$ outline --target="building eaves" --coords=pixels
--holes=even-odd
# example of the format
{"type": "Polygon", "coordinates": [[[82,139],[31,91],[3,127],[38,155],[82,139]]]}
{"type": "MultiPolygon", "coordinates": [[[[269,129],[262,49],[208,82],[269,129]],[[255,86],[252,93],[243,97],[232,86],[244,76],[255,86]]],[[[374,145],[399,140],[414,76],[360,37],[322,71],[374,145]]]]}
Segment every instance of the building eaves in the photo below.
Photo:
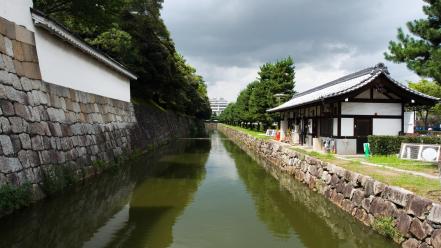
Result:
{"type": "Polygon", "coordinates": [[[40,11],[33,9],[31,9],[32,18],[35,26],[40,27],[48,31],[59,38],[102,63],[109,67],[115,71],[133,80],[137,80],[137,76],[131,72],[123,65],[109,56],[95,48],[92,47],[80,38],[73,34],[66,28],[40,11]]]}
{"type": "Polygon", "coordinates": [[[430,96],[414,90],[402,84],[391,78],[387,69],[381,62],[374,67],[367,68],[358,72],[351,74],[325,84],[319,86],[299,94],[297,94],[289,101],[277,107],[267,110],[267,112],[276,112],[324,100],[325,99],[342,95],[356,90],[368,84],[381,75],[385,75],[390,81],[399,87],[415,95],[435,101],[439,101],[441,99],[430,96]]]}

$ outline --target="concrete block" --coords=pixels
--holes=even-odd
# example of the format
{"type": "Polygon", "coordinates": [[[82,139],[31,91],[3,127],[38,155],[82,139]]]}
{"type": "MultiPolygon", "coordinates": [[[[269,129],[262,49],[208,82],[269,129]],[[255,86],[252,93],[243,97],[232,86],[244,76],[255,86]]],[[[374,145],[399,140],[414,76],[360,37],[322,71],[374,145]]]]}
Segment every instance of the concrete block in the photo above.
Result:
{"type": "Polygon", "coordinates": [[[357,154],[356,147],[356,139],[336,139],[336,153],[340,155],[353,155],[357,154]]]}

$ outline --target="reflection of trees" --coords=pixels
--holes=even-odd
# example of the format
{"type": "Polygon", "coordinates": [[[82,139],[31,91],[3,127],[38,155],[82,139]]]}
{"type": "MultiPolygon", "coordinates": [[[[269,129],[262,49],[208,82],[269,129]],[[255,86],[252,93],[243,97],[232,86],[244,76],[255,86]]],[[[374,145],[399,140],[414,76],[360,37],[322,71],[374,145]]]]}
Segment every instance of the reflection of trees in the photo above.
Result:
{"type": "Polygon", "coordinates": [[[179,153],[162,157],[154,167],[155,175],[137,184],[132,196],[130,203],[130,213],[127,225],[115,235],[108,247],[167,247],[173,243],[172,229],[178,216],[180,216],[185,208],[192,200],[194,194],[205,177],[205,164],[207,160],[210,149],[210,140],[194,140],[190,141],[184,141],[191,144],[179,153]]]}
{"type": "Polygon", "coordinates": [[[293,231],[306,247],[390,247],[394,245],[375,234],[367,228],[358,223],[347,214],[333,205],[322,196],[312,191],[288,175],[273,168],[260,161],[261,166],[236,145],[229,141],[224,141],[224,146],[231,156],[235,161],[237,170],[248,191],[253,197],[259,218],[267,225],[268,229],[278,236],[288,238],[293,231]]]}
{"type": "Polygon", "coordinates": [[[251,194],[256,206],[258,216],[268,227],[272,231],[277,235],[288,236],[290,232],[290,224],[286,219],[285,214],[278,208],[275,195],[280,194],[280,190],[279,185],[275,182],[274,178],[270,177],[263,169],[255,165],[255,161],[238,147],[231,142],[224,140],[223,144],[226,149],[235,162],[238,174],[244,183],[249,193],[251,194]]]}
{"type": "MultiPolygon", "coordinates": [[[[164,146],[153,154],[148,155],[133,165],[129,165],[116,173],[106,173],[52,199],[45,200],[27,209],[1,219],[0,232],[0,247],[82,247],[85,242],[95,238],[95,234],[115,220],[123,222],[113,226],[122,226],[120,231],[116,233],[104,233],[105,240],[99,240],[93,243],[103,245],[107,242],[111,242],[111,246],[117,246],[121,244],[134,244],[138,241],[142,244],[151,244],[151,247],[165,247],[171,242],[171,228],[174,222],[191,199],[198,186],[203,179],[205,174],[204,165],[207,159],[210,148],[209,141],[190,141],[164,146]],[[128,202],[134,207],[129,210],[124,209],[128,202]],[[125,212],[129,212],[128,223],[124,216],[125,212]],[[124,218],[114,218],[120,214],[124,218]]],[[[128,247],[138,247],[141,245],[129,245],[128,247]]]]}

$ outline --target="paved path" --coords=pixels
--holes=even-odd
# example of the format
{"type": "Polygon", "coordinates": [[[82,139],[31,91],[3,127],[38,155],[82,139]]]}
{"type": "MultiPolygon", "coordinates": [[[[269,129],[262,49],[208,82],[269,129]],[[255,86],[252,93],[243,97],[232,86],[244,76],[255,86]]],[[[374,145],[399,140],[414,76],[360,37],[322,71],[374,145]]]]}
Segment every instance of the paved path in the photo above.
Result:
{"type": "Polygon", "coordinates": [[[431,175],[426,173],[413,171],[400,169],[392,167],[385,165],[377,164],[355,160],[348,158],[347,158],[340,156],[337,155],[336,158],[348,161],[356,161],[361,163],[362,164],[374,167],[387,168],[387,169],[399,172],[423,177],[431,179],[440,179],[439,176],[437,176],[431,175]]]}

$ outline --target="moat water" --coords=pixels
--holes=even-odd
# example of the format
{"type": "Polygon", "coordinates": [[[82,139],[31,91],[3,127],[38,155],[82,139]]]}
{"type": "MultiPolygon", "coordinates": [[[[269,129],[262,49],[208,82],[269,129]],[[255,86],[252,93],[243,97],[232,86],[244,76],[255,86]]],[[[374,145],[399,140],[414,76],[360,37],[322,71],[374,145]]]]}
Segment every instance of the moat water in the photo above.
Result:
{"type": "Polygon", "coordinates": [[[375,233],[329,202],[322,196],[312,191],[288,176],[279,172],[252,158],[221,134],[214,132],[206,138],[180,140],[149,155],[117,172],[105,174],[66,192],[62,196],[54,197],[0,220],[0,247],[153,247],[289,247],[349,247],[396,247],[394,243],[375,233]]]}

